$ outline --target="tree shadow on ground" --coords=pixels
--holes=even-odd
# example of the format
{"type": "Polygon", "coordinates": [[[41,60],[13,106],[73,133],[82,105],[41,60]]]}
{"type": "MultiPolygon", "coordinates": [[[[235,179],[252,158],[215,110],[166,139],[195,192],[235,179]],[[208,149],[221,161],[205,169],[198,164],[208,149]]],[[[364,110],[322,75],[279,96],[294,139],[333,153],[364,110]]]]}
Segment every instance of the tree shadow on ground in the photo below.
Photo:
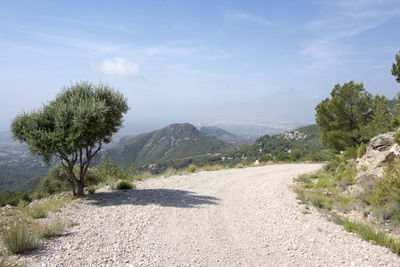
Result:
{"type": "Polygon", "coordinates": [[[167,207],[192,208],[202,205],[217,205],[220,199],[210,196],[198,195],[192,192],[182,190],[162,189],[138,189],[136,190],[120,190],[104,192],[98,192],[88,195],[85,197],[91,204],[99,206],[133,205],[149,205],[154,204],[167,207]]]}

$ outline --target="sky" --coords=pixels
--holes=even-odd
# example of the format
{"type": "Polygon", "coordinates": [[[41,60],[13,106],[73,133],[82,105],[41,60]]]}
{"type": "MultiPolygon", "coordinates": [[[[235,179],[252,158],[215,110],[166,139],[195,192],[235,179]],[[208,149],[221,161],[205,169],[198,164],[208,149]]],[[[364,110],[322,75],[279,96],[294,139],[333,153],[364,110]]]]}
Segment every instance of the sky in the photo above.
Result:
{"type": "Polygon", "coordinates": [[[157,123],[187,122],[198,123],[249,121],[269,122],[290,121],[314,122],[316,104],[329,95],[335,84],[349,82],[364,83],[365,89],[374,94],[382,94],[391,98],[399,92],[400,86],[391,74],[391,67],[395,56],[400,50],[400,0],[283,1],[186,1],[157,0],[153,1],[0,1],[0,130],[7,130],[13,118],[23,111],[32,111],[51,101],[61,88],[77,81],[105,82],[125,95],[131,108],[125,118],[125,124],[142,122],[157,123]]]}

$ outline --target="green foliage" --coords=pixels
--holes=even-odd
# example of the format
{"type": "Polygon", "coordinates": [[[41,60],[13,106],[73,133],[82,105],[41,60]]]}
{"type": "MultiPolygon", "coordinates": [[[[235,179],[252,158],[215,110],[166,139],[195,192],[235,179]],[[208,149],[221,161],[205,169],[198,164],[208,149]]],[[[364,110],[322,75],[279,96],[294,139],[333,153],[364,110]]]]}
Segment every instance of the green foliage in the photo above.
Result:
{"type": "Polygon", "coordinates": [[[273,156],[271,154],[267,153],[268,154],[264,154],[259,160],[260,163],[266,163],[272,160],[273,158],[273,156]]]}
{"type": "Polygon", "coordinates": [[[400,82],[400,52],[398,55],[397,53],[395,57],[395,61],[392,65],[392,71],[391,69],[392,75],[396,77],[396,80],[399,84],[400,82]]]}
{"type": "Polygon", "coordinates": [[[388,101],[385,96],[376,95],[373,100],[371,121],[367,125],[363,126],[360,130],[362,137],[363,142],[368,142],[372,138],[377,135],[389,131],[391,127],[391,121],[393,120],[393,116],[390,111],[388,105],[388,101]]]}
{"type": "Polygon", "coordinates": [[[235,164],[234,168],[238,168],[239,169],[247,167],[242,163],[238,163],[236,164],[235,164]]]}
{"type": "Polygon", "coordinates": [[[398,131],[397,130],[394,136],[394,141],[398,144],[400,145],[400,132],[398,131]]]}
{"type": "Polygon", "coordinates": [[[126,180],[122,180],[118,181],[117,185],[117,189],[119,190],[132,189],[134,188],[134,186],[130,181],[126,180]]]}
{"type": "Polygon", "coordinates": [[[32,232],[36,233],[37,236],[41,238],[49,238],[59,236],[63,233],[66,227],[66,223],[59,219],[48,223],[34,223],[30,228],[32,232]]]}
{"type": "Polygon", "coordinates": [[[35,249],[39,247],[39,241],[37,237],[30,230],[26,222],[24,221],[20,221],[12,225],[7,228],[2,230],[2,239],[4,244],[10,253],[15,254],[19,254],[27,252],[35,249]]]}
{"type": "Polygon", "coordinates": [[[358,147],[347,147],[344,151],[341,156],[343,160],[346,160],[353,159],[357,158],[358,152],[358,147]]]}
{"type": "Polygon", "coordinates": [[[31,214],[32,218],[36,219],[43,218],[47,217],[47,212],[45,208],[43,206],[39,205],[34,205],[31,209],[31,214]]]}
{"type": "Polygon", "coordinates": [[[88,189],[88,193],[90,194],[94,194],[96,190],[97,189],[93,186],[90,186],[86,189],[88,189]]]}
{"type": "Polygon", "coordinates": [[[62,161],[69,173],[69,179],[73,186],[73,193],[79,195],[83,194],[84,181],[87,169],[93,156],[101,149],[103,143],[109,143],[112,135],[117,132],[122,123],[123,114],[128,111],[127,100],[119,93],[115,91],[107,85],[101,84],[96,85],[86,82],[81,82],[64,89],[57,95],[56,99],[35,112],[19,114],[12,122],[11,129],[14,139],[26,143],[31,154],[41,156],[45,162],[49,162],[55,156],[62,161]],[[76,162],[79,163],[80,169],[78,178],[73,172],[73,168],[76,162]],[[76,185],[77,191],[74,190],[76,185]]]}
{"type": "Polygon", "coordinates": [[[375,215],[379,219],[383,220],[391,218],[395,218],[397,220],[400,216],[400,166],[396,165],[391,168],[387,170],[384,177],[376,182],[372,190],[365,196],[365,200],[370,204],[375,215]]]}
{"type": "Polygon", "coordinates": [[[362,137],[361,132],[361,128],[365,126],[371,121],[372,113],[372,96],[364,88],[363,84],[356,84],[352,81],[342,85],[336,84],[331,93],[331,98],[327,98],[316,106],[316,121],[322,133],[322,143],[337,151],[345,150],[348,147],[354,147],[360,145],[362,137]]]}
{"type": "Polygon", "coordinates": [[[293,149],[289,154],[289,159],[290,161],[294,161],[294,162],[298,161],[303,158],[303,153],[298,149],[293,149]]]}
{"type": "MultiPolygon", "coordinates": [[[[69,180],[70,176],[67,170],[60,164],[51,168],[47,176],[41,178],[39,185],[33,193],[33,198],[38,199],[54,194],[71,190],[71,184],[69,180]]],[[[86,174],[85,181],[85,186],[93,186],[98,184],[102,182],[102,179],[98,173],[96,169],[88,169],[86,174]]],[[[74,170],[74,174],[79,177],[79,167],[75,165],[74,170]]]]}
{"type": "Polygon", "coordinates": [[[115,183],[119,180],[130,180],[134,179],[133,175],[127,172],[122,166],[118,165],[117,165],[110,159],[106,159],[108,160],[101,159],[101,164],[97,167],[98,171],[99,180],[113,187],[115,183]]]}
{"type": "Polygon", "coordinates": [[[21,200],[28,202],[31,202],[32,198],[31,198],[30,194],[23,192],[16,192],[4,191],[0,193],[0,206],[10,205],[15,206],[17,206],[21,200]]]}
{"type": "Polygon", "coordinates": [[[360,158],[365,154],[367,149],[367,144],[365,143],[363,143],[358,147],[357,152],[357,157],[360,158]]]}
{"type": "Polygon", "coordinates": [[[27,192],[38,186],[41,177],[45,176],[49,170],[49,166],[43,166],[40,164],[33,164],[25,161],[21,161],[20,164],[4,165],[0,165],[0,192],[5,191],[12,191],[27,192]]]}
{"type": "Polygon", "coordinates": [[[274,159],[275,162],[281,162],[290,161],[290,157],[289,153],[282,151],[283,152],[279,152],[277,156],[274,159]]]}
{"type": "Polygon", "coordinates": [[[186,171],[189,173],[192,173],[196,171],[197,170],[197,166],[193,164],[191,164],[187,167],[186,171]]]}
{"type": "Polygon", "coordinates": [[[215,171],[224,169],[224,166],[223,166],[219,164],[214,164],[216,165],[206,165],[202,167],[202,170],[207,171],[215,171]]]}
{"type": "Polygon", "coordinates": [[[384,246],[392,249],[392,250],[395,254],[400,255],[400,242],[397,241],[392,238],[387,236],[384,232],[378,232],[366,225],[359,223],[353,222],[347,219],[344,219],[342,224],[346,231],[360,234],[363,239],[368,241],[370,240],[374,242],[375,244],[384,246]]]}
{"type": "Polygon", "coordinates": [[[316,192],[310,192],[305,196],[306,201],[308,201],[314,206],[319,209],[323,209],[330,210],[332,209],[332,205],[333,201],[332,199],[316,192]]]}

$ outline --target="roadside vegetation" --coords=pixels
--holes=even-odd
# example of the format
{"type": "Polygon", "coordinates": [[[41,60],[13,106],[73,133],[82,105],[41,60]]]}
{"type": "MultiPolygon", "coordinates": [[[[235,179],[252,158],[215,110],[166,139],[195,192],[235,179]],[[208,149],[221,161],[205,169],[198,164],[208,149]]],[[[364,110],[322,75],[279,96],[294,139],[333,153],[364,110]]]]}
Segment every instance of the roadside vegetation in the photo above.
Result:
{"type": "MultiPolygon", "coordinates": [[[[400,223],[400,164],[398,159],[378,165],[383,168],[383,176],[363,184],[357,184],[355,178],[358,173],[366,170],[367,166],[357,166],[357,159],[363,156],[372,137],[391,131],[395,131],[394,141],[399,143],[400,109],[400,93],[394,100],[388,100],[383,96],[373,96],[364,89],[363,85],[350,82],[342,85],[336,85],[331,92],[331,98],[326,98],[316,108],[316,120],[321,131],[322,142],[336,153],[322,170],[314,174],[302,175],[295,180],[294,190],[297,194],[299,201],[306,206],[304,213],[308,212],[308,206],[312,205],[322,212],[327,214],[333,221],[343,226],[347,231],[358,233],[364,239],[391,248],[394,253],[400,256],[400,233],[397,228],[400,223]]],[[[393,65],[392,73],[400,83],[400,55],[396,55],[396,61],[393,65]]]]}

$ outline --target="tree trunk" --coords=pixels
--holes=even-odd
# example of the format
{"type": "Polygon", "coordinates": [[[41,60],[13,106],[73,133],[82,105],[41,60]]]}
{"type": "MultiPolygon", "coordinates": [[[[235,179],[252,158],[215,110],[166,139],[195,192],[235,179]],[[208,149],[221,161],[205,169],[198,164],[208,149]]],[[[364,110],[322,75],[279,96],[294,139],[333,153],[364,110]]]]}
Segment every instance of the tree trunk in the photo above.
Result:
{"type": "Polygon", "coordinates": [[[77,195],[78,197],[83,196],[84,192],[84,183],[83,183],[80,181],[78,181],[76,185],[77,185],[77,195]]]}
{"type": "Polygon", "coordinates": [[[71,180],[69,181],[72,189],[73,196],[76,196],[77,195],[75,185],[75,183],[71,180]]]}

